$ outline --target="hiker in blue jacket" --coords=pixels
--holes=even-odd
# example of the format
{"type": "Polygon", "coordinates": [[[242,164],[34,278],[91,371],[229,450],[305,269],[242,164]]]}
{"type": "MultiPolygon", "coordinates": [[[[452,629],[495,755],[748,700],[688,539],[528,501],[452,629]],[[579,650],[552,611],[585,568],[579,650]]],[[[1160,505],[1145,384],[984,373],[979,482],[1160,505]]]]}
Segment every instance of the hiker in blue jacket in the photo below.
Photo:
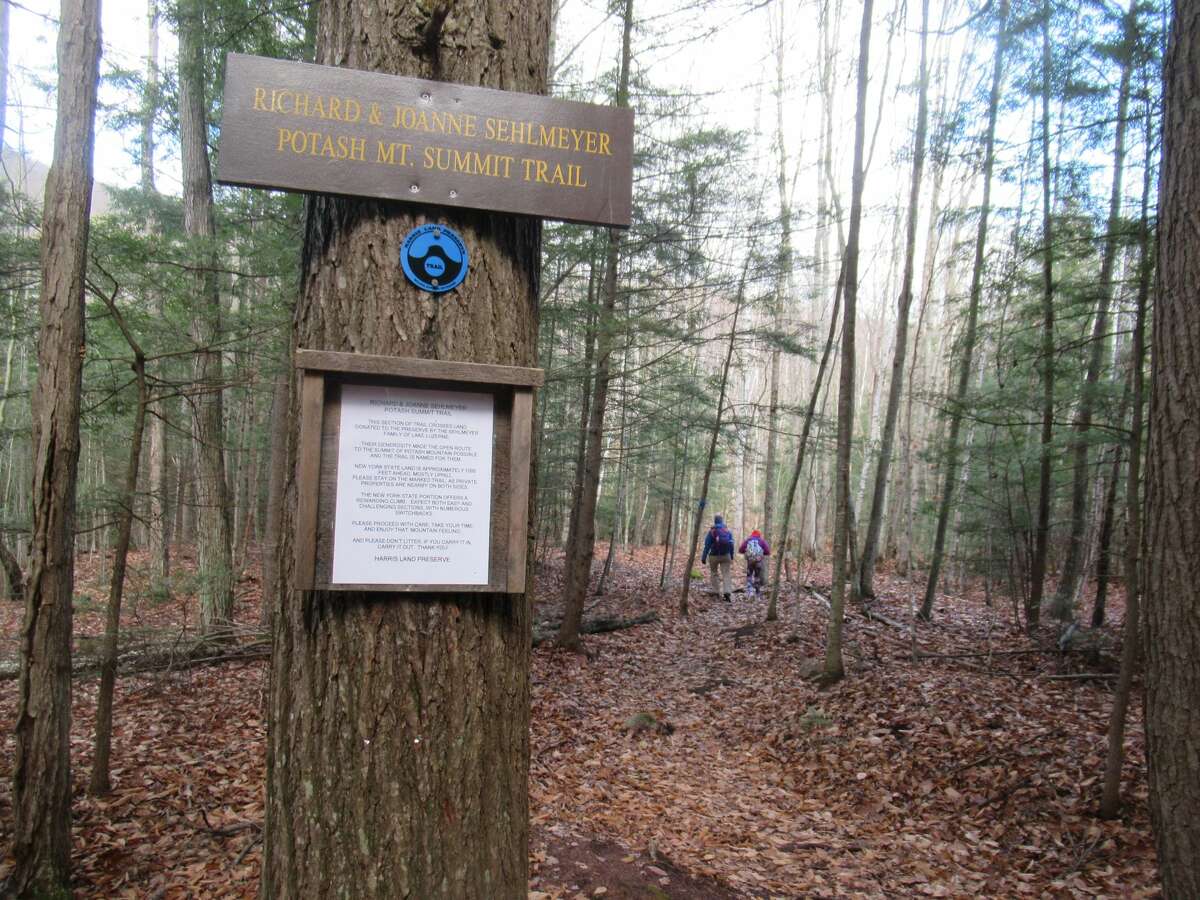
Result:
{"type": "Polygon", "coordinates": [[[716,515],[712,526],[707,532],[701,559],[702,565],[708,563],[710,574],[710,583],[713,594],[720,594],[725,602],[731,602],[732,584],[731,568],[735,547],[735,541],[732,533],[726,525],[722,516],[716,515]]]}

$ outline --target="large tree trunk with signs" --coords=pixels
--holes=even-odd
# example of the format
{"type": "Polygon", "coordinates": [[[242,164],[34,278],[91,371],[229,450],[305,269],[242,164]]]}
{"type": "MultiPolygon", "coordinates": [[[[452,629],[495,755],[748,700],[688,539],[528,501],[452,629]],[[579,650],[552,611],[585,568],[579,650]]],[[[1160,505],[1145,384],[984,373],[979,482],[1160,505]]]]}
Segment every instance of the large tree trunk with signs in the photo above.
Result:
{"type": "MultiPolygon", "coordinates": [[[[299,402],[293,379],[286,492],[281,526],[268,737],[267,796],[262,891],[264,897],[525,897],[527,892],[530,612],[528,595],[308,592],[296,590],[292,561],[298,494],[316,487],[295,482],[299,402]]],[[[540,226],[536,219],[317,195],[309,203],[302,273],[303,287],[294,322],[295,347],[525,366],[535,364],[540,226]],[[459,230],[469,250],[470,271],[461,287],[445,295],[423,294],[405,280],[397,256],[408,230],[428,220],[459,230]]],[[[321,7],[316,62],[533,93],[545,92],[550,16],[548,1],[505,6],[474,0],[450,6],[376,5],[350,0],[331,0],[321,7]]]]}
{"type": "Polygon", "coordinates": [[[63,0],[58,45],[59,87],[54,159],[46,187],[42,229],[40,327],[38,343],[38,376],[32,396],[33,524],[15,727],[16,746],[13,773],[13,854],[16,864],[3,893],[19,896],[64,896],[69,892],[71,775],[70,771],[71,649],[75,501],[84,336],[84,287],[92,178],[93,127],[100,45],[100,17],[98,0],[63,0]]]}
{"type": "Polygon", "coordinates": [[[1163,158],[1159,194],[1158,284],[1154,307],[1152,393],[1147,461],[1146,514],[1147,581],[1145,586],[1146,718],[1152,814],[1165,897],[1174,898],[1200,897],[1200,720],[1194,711],[1200,690],[1200,557],[1195,550],[1200,539],[1200,482],[1196,477],[1196,449],[1200,444],[1200,316],[1195,287],[1200,277],[1200,259],[1197,255],[1194,212],[1200,203],[1200,126],[1194,112],[1194,99],[1200,89],[1200,2],[1176,0],[1164,78],[1163,158]]]}

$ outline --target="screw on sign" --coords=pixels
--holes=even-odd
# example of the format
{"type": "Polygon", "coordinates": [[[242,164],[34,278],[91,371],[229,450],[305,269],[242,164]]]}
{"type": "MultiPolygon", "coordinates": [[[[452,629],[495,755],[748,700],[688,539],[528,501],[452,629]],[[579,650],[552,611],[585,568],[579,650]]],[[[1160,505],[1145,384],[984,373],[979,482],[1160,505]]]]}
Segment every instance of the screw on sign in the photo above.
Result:
{"type": "Polygon", "coordinates": [[[413,229],[405,238],[400,251],[400,262],[406,277],[415,285],[423,290],[434,293],[441,293],[451,290],[463,282],[468,270],[468,255],[466,247],[460,236],[446,225],[428,224],[413,229]]]}

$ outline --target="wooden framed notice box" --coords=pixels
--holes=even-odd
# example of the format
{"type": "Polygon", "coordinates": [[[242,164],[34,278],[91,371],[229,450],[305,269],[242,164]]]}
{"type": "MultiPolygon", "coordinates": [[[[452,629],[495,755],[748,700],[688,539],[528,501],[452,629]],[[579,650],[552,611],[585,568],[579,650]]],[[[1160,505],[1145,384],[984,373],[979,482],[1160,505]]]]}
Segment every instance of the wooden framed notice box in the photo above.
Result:
{"type": "Polygon", "coordinates": [[[544,380],[540,369],[297,349],[296,365],[301,377],[300,441],[296,472],[298,500],[295,546],[296,585],[301,589],[347,591],[519,593],[525,591],[533,392],[544,380]]]}

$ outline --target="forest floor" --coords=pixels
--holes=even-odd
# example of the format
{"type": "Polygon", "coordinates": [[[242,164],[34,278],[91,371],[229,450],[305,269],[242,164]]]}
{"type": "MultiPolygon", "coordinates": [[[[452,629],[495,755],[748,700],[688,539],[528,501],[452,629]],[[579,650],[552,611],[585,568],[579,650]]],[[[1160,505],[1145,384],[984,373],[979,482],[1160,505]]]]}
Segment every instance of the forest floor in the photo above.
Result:
{"type": "MultiPolygon", "coordinates": [[[[1125,773],[1128,804],[1123,818],[1108,823],[1095,818],[1113,680],[1060,676],[1107,672],[1119,652],[1120,597],[1109,602],[1114,622],[1095,636],[1101,659],[1059,652],[1050,626],[1032,640],[1013,628],[1008,608],[988,607],[976,591],[941,598],[932,622],[914,629],[919,652],[939,657],[914,659],[908,581],[884,573],[876,610],[895,625],[850,612],[845,625],[847,678],[824,690],[810,679],[823,655],[829,568],[815,567],[782,599],[779,622],[764,623],[765,599],[720,602],[693,580],[689,618],[676,615],[679,588],[658,589],[661,547],[620,554],[605,597],[589,597],[587,618],[659,613],[659,622],[586,638],[587,656],[542,645],[533,651],[530,898],[935,897],[1159,897],[1146,800],[1145,757],[1140,702],[1131,708],[1125,773]]],[[[121,679],[116,702],[111,795],[87,796],[97,680],[88,674],[75,679],[72,737],[75,896],[83,897],[253,897],[257,894],[263,808],[265,660],[164,670],[121,679]]],[[[174,638],[197,622],[194,600],[184,594],[155,603],[135,578],[123,620],[129,633],[174,638]]],[[[16,681],[0,681],[0,843],[9,846],[16,681]]],[[[81,558],[75,631],[77,650],[102,631],[104,597],[95,560],[81,558]]],[[[536,622],[557,620],[562,561],[551,558],[537,577],[536,622]]],[[[16,655],[21,609],[0,603],[0,664],[7,671],[16,655]]],[[[239,587],[238,620],[250,626],[258,619],[259,584],[248,576],[239,587]]]]}

